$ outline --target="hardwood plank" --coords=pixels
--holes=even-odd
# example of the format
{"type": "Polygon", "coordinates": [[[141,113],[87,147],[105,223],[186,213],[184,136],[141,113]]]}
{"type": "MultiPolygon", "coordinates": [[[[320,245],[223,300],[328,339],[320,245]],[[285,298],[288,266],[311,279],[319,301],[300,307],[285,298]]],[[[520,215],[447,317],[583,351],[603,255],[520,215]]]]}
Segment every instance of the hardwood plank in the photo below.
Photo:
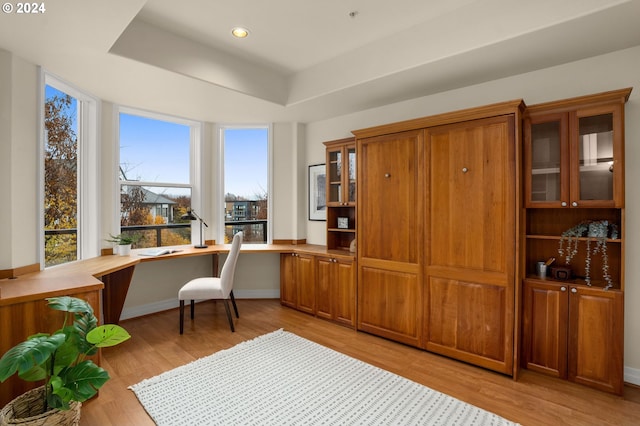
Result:
{"type": "Polygon", "coordinates": [[[140,381],[241,342],[281,328],[424,385],[505,417],[524,426],[560,424],[569,425],[632,425],[640,423],[640,388],[626,385],[624,397],[620,397],[525,370],[518,381],[506,376],[342,326],[281,306],[278,300],[242,300],[237,301],[241,319],[236,319],[236,333],[230,333],[223,304],[212,302],[197,303],[194,323],[186,318],[184,336],[178,334],[178,310],[172,310],[139,318],[125,320],[120,323],[132,334],[132,339],[121,345],[103,350],[102,363],[113,378],[101,389],[99,397],[83,404],[81,426],[149,425],[153,423],[128,387],[140,381]]]}

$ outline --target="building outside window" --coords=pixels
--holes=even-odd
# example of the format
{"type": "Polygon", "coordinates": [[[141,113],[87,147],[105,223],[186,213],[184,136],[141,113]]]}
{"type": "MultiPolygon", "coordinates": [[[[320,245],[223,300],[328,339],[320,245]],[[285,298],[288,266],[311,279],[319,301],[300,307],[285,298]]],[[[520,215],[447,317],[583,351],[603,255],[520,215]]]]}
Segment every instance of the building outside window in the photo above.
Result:
{"type": "Polygon", "coordinates": [[[270,243],[269,228],[269,128],[265,126],[258,127],[223,127],[221,133],[224,156],[224,206],[225,211],[224,232],[224,242],[229,244],[235,232],[244,231],[244,243],[270,243]]]}
{"type": "Polygon", "coordinates": [[[198,144],[200,132],[200,123],[122,108],[119,113],[120,169],[120,233],[134,237],[134,248],[180,245],[191,243],[191,221],[181,218],[193,207],[194,183],[192,179],[192,152],[198,144]]]}

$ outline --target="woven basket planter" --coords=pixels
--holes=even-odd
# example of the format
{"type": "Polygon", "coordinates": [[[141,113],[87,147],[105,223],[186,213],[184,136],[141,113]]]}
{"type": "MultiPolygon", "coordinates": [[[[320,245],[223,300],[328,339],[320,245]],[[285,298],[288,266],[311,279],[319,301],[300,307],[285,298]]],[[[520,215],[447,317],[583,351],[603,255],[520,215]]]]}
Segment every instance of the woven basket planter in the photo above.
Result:
{"type": "Polygon", "coordinates": [[[11,401],[0,412],[0,426],[9,426],[13,425],[30,426],[78,426],[80,421],[80,416],[81,402],[74,402],[70,403],[70,410],[65,410],[53,409],[43,413],[44,405],[44,386],[28,391],[11,401]]]}

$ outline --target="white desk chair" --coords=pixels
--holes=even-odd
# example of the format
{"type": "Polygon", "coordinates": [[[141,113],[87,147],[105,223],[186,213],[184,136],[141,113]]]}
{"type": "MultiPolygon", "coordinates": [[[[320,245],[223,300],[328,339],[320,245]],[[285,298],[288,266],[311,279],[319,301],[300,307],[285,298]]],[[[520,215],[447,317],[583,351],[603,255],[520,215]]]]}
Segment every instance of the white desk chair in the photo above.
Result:
{"type": "Polygon", "coordinates": [[[194,320],[194,299],[223,299],[231,331],[235,332],[233,321],[228,302],[230,297],[237,318],[239,318],[238,312],[233,292],[234,274],[239,253],[243,238],[243,232],[239,232],[234,235],[231,249],[221,271],[220,277],[206,277],[193,279],[184,285],[179,291],[178,295],[180,303],[180,334],[183,334],[184,324],[184,300],[190,300],[190,307],[191,319],[194,320]]]}

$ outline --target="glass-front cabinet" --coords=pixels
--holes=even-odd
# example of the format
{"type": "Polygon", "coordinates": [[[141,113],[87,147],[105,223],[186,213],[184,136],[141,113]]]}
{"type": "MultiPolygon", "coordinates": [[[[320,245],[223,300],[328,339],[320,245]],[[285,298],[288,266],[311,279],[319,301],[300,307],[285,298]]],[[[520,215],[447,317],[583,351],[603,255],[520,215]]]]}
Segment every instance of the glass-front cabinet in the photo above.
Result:
{"type": "Polygon", "coordinates": [[[622,175],[624,171],[623,156],[623,104],[619,101],[600,105],[581,107],[574,105],[540,105],[531,109],[525,121],[525,196],[526,207],[583,207],[587,208],[600,207],[621,207],[623,196],[622,175]]]}
{"type": "Polygon", "coordinates": [[[348,138],[325,142],[326,149],[327,187],[327,249],[352,250],[356,234],[356,217],[355,213],[356,199],[356,151],[355,138],[348,138]]]}
{"type": "Polygon", "coordinates": [[[355,145],[352,138],[348,138],[344,143],[327,149],[328,195],[327,201],[329,205],[338,206],[354,205],[356,197],[356,155],[355,145]]]}

